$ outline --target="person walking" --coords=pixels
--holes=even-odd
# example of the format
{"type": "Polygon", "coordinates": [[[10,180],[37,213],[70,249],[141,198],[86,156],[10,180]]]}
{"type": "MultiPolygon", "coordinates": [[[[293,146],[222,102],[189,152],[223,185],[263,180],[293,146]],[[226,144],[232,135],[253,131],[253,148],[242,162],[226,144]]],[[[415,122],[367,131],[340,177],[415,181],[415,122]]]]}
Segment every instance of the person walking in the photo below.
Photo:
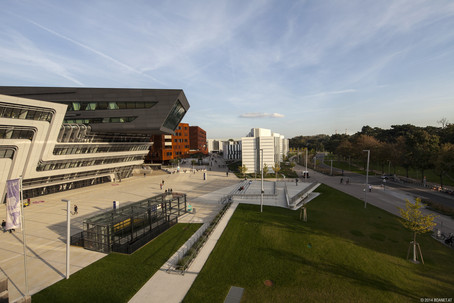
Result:
{"type": "Polygon", "coordinates": [[[76,205],[74,205],[74,214],[78,214],[78,206],[76,205]]]}
{"type": "Polygon", "coordinates": [[[2,229],[2,231],[5,232],[6,230],[6,221],[4,220],[2,220],[2,225],[1,223],[2,229]]]}

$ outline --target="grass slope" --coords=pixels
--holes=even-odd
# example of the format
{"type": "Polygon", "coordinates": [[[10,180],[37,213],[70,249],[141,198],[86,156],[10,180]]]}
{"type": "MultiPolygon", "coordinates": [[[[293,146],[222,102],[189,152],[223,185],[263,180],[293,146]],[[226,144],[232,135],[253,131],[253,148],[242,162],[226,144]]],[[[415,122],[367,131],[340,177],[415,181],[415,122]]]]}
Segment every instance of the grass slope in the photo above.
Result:
{"type": "Polygon", "coordinates": [[[183,302],[223,302],[231,286],[245,287],[242,302],[419,302],[421,297],[438,298],[443,297],[454,298],[454,251],[437,242],[427,235],[418,236],[426,264],[416,265],[406,260],[407,249],[413,235],[402,227],[397,217],[370,205],[365,210],[362,201],[323,185],[317,189],[322,194],[308,204],[308,223],[299,221],[299,212],[276,207],[264,207],[264,212],[259,214],[259,206],[240,204],[207,262],[183,302]],[[265,286],[264,281],[269,279],[275,283],[272,287],[265,286]]]}
{"type": "Polygon", "coordinates": [[[202,224],[177,224],[131,255],[112,253],[87,267],[70,276],[69,280],[62,280],[32,296],[32,302],[127,302],[151,277],[190,237],[202,224]]]}

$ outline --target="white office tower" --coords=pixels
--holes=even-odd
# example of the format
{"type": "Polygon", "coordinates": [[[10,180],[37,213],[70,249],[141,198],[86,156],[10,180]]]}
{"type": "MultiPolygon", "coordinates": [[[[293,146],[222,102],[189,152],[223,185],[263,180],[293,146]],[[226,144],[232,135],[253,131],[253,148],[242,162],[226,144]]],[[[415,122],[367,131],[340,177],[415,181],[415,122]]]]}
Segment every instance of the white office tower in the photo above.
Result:
{"type": "Polygon", "coordinates": [[[270,173],[275,163],[283,161],[283,155],[287,155],[288,151],[288,139],[285,139],[282,135],[275,133],[268,129],[257,128],[253,128],[247,136],[242,138],[242,165],[245,165],[247,169],[246,173],[260,173],[262,165],[266,165],[269,169],[270,173]],[[261,149],[263,152],[263,164],[262,160],[261,149]]]}

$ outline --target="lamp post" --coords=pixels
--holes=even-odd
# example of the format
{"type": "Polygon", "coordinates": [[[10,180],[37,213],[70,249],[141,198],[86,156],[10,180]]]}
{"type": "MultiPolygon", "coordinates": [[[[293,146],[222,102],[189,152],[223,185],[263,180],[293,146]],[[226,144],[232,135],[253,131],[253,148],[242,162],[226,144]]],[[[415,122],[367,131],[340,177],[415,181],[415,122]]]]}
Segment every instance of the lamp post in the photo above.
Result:
{"type": "Polygon", "coordinates": [[[305,182],[307,182],[308,169],[307,164],[308,154],[308,150],[306,146],[305,162],[306,171],[305,178],[305,182]]]}
{"type": "Polygon", "coordinates": [[[69,279],[70,273],[70,204],[71,204],[70,200],[64,199],[60,200],[67,203],[67,232],[66,251],[66,279],[69,279]]]}
{"type": "Polygon", "coordinates": [[[367,159],[366,177],[366,180],[364,192],[365,193],[364,198],[365,206],[364,204],[365,209],[367,205],[367,196],[368,176],[369,166],[370,154],[370,150],[364,150],[362,151],[365,152],[367,151],[368,154],[367,159]]]}
{"type": "Polygon", "coordinates": [[[333,160],[330,160],[331,164],[330,174],[332,177],[333,173],[333,160]]]}
{"type": "Polygon", "coordinates": [[[260,149],[261,156],[261,160],[260,164],[261,168],[261,212],[263,212],[263,196],[264,192],[263,179],[263,149],[260,149]]]}

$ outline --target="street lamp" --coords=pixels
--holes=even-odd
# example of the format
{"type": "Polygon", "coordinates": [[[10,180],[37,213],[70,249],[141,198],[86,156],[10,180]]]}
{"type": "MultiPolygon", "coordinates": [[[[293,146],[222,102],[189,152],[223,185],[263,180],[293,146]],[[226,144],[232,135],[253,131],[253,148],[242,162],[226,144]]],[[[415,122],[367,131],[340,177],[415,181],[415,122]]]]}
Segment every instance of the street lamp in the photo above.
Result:
{"type": "Polygon", "coordinates": [[[69,279],[70,273],[70,204],[71,204],[70,200],[64,199],[60,200],[67,203],[67,232],[66,251],[66,279],[69,279]]]}
{"type": "Polygon", "coordinates": [[[263,212],[263,196],[264,192],[263,179],[263,149],[260,149],[261,157],[261,166],[260,164],[261,168],[261,212],[263,212]]]}
{"type": "Polygon", "coordinates": [[[308,150],[306,146],[305,162],[306,171],[305,178],[305,182],[307,182],[308,169],[307,164],[308,154],[308,150]]]}
{"type": "Polygon", "coordinates": [[[365,206],[364,204],[365,209],[367,205],[367,194],[368,178],[369,165],[370,155],[370,150],[364,150],[362,151],[365,152],[367,151],[368,154],[367,159],[366,177],[366,182],[364,192],[365,193],[364,198],[365,206]]]}

